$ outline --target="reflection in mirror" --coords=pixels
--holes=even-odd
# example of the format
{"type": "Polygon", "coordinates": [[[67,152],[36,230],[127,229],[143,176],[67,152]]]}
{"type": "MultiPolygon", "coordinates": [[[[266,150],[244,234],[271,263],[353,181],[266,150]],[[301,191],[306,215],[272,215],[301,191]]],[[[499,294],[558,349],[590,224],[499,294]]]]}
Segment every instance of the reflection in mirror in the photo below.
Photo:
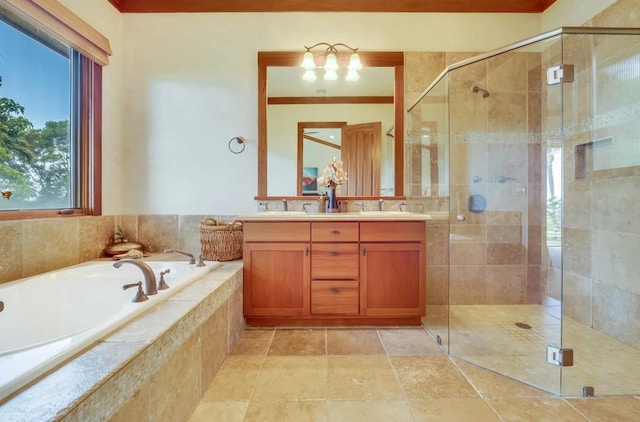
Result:
{"type": "Polygon", "coordinates": [[[325,189],[314,184],[314,174],[320,175],[334,156],[344,162],[345,170],[350,176],[348,182],[339,187],[339,195],[354,196],[392,196],[394,191],[393,180],[393,156],[394,152],[393,127],[382,134],[381,122],[375,122],[351,125],[344,122],[298,122],[298,195],[325,194],[325,189]]]}
{"type": "MultiPolygon", "coordinates": [[[[302,173],[305,166],[301,155],[307,147],[307,142],[297,149],[298,122],[345,122],[351,125],[380,122],[380,153],[375,156],[378,161],[379,173],[376,190],[366,194],[358,193],[350,185],[348,196],[360,196],[403,195],[403,171],[394,172],[394,168],[403,169],[403,104],[404,100],[403,53],[361,53],[361,59],[364,66],[359,81],[346,83],[342,77],[335,81],[315,81],[316,85],[303,80],[300,65],[302,53],[286,52],[258,52],[259,79],[258,136],[258,196],[302,196],[302,173]]],[[[307,166],[316,167],[320,173],[328,161],[324,159],[321,164],[307,166]]],[[[329,152],[330,158],[337,154],[329,152]]]]}
{"type": "Polygon", "coordinates": [[[297,195],[311,195],[326,194],[325,188],[317,185],[317,177],[322,175],[323,170],[332,159],[334,157],[341,159],[342,151],[342,130],[346,126],[346,122],[298,122],[298,158],[297,162],[298,176],[298,180],[297,195]]]}

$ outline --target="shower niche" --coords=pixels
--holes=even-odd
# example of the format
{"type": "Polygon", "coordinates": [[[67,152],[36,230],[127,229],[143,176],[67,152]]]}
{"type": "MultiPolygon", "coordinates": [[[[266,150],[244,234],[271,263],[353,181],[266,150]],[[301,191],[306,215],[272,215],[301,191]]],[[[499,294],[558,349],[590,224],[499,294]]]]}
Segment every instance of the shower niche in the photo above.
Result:
{"type": "Polygon", "coordinates": [[[437,242],[427,246],[427,255],[433,261],[441,251],[441,262],[427,262],[427,315],[422,322],[450,355],[560,396],[640,394],[640,382],[640,330],[639,320],[640,288],[637,282],[637,255],[640,251],[640,230],[633,199],[640,197],[640,54],[640,28],[565,27],[451,64],[434,81],[424,81],[424,91],[410,108],[405,151],[410,152],[423,144],[432,147],[431,165],[419,167],[418,160],[407,160],[405,191],[413,195],[409,200],[424,200],[424,181],[434,179],[424,172],[437,175],[429,192],[448,208],[448,217],[433,222],[432,233],[446,244],[440,252],[437,242]]]}

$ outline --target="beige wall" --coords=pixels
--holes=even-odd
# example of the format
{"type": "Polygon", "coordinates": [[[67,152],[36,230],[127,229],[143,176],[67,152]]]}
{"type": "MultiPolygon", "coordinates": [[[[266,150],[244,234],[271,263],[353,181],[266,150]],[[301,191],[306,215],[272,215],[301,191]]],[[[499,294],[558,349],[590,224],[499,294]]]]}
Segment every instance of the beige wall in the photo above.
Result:
{"type": "Polygon", "coordinates": [[[563,26],[581,26],[591,18],[616,2],[616,0],[558,0],[541,15],[541,32],[551,30],[563,26]]]}

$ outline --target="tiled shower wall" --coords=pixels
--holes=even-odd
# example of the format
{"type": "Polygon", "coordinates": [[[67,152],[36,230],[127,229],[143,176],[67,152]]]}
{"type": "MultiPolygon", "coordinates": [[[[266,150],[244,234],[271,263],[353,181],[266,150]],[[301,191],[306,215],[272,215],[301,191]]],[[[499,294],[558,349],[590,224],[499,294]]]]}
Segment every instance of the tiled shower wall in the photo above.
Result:
{"type": "MultiPolygon", "coordinates": [[[[452,235],[449,261],[449,227],[443,224],[430,226],[428,235],[427,304],[505,304],[540,303],[542,290],[541,245],[541,180],[540,113],[541,55],[534,53],[510,53],[457,69],[449,73],[449,192],[451,200],[450,230],[452,235]],[[471,194],[482,194],[487,200],[487,210],[481,213],[472,213],[467,210],[467,200],[471,194]],[[471,91],[473,85],[488,89],[491,95],[487,98],[471,91]],[[466,219],[461,222],[455,218],[462,213],[466,219]],[[499,182],[501,177],[509,177],[508,181],[499,182]],[[449,298],[446,286],[449,281],[449,298]]],[[[407,53],[405,57],[409,98],[415,99],[447,65],[475,56],[477,53],[407,53]]],[[[413,112],[409,128],[409,144],[419,144],[420,125],[429,124],[433,134],[446,125],[441,122],[424,122],[420,117],[421,110],[419,105],[413,112]]],[[[419,185],[423,168],[410,166],[415,161],[409,158],[407,176],[409,184],[419,185]]],[[[439,151],[439,158],[446,157],[445,151],[439,151]]],[[[439,98],[429,98],[427,102],[437,102],[439,98]]],[[[417,151],[408,148],[408,156],[417,151]]],[[[442,186],[437,192],[447,191],[442,186]]]]}
{"type": "MultiPolygon", "coordinates": [[[[622,162],[614,158],[611,168],[597,169],[593,167],[593,148],[610,138],[614,145],[627,145],[623,148],[639,148],[640,121],[637,117],[640,106],[637,73],[640,67],[640,36],[595,36],[571,35],[566,37],[563,49],[565,62],[575,66],[575,83],[563,84],[565,101],[564,190],[563,313],[568,316],[635,347],[640,347],[640,286],[638,282],[638,257],[640,253],[640,221],[638,217],[637,206],[640,193],[640,166],[622,162]]],[[[640,27],[640,0],[619,0],[589,22],[585,26],[612,27],[640,27]]],[[[630,155],[623,151],[619,156],[630,155]]]]}
{"type": "MultiPolygon", "coordinates": [[[[100,258],[105,247],[111,243],[117,224],[121,227],[128,240],[142,243],[147,252],[161,252],[165,248],[176,248],[196,255],[200,252],[199,233],[200,220],[210,216],[198,215],[120,215],[118,216],[74,217],[13,221],[0,221],[0,283],[6,282],[100,258]]],[[[221,221],[231,221],[233,216],[214,216],[221,221]]]]}

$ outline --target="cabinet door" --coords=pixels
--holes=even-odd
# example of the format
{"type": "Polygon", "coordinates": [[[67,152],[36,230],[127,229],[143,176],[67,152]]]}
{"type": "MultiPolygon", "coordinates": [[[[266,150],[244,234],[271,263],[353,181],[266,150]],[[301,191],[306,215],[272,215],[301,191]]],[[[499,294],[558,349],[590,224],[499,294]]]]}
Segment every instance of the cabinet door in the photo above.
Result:
{"type": "Polygon", "coordinates": [[[366,316],[420,316],[424,314],[425,304],[425,248],[423,243],[362,243],[361,248],[360,272],[361,290],[361,306],[366,316]]]}
{"type": "Polygon", "coordinates": [[[249,242],[244,244],[243,254],[244,266],[244,316],[300,316],[309,315],[310,267],[309,244],[299,243],[253,243],[249,242]]]}

